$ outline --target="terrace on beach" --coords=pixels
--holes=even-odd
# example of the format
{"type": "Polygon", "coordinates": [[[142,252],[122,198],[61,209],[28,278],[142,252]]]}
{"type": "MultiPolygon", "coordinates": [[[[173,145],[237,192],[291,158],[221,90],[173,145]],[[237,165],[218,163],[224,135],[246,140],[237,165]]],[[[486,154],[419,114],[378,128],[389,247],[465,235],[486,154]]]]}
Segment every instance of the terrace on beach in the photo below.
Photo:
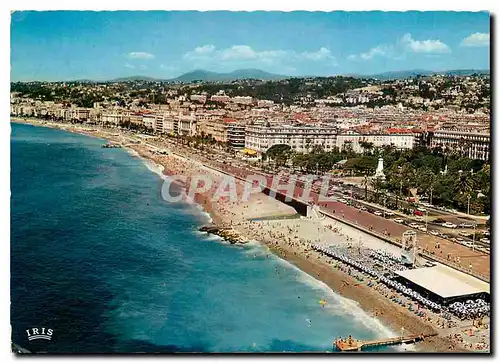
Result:
{"type": "Polygon", "coordinates": [[[481,297],[482,298],[489,297],[490,291],[489,284],[469,275],[440,264],[433,267],[427,267],[397,271],[393,271],[415,289],[422,290],[431,295],[433,299],[443,304],[448,304],[452,302],[481,297]]]}

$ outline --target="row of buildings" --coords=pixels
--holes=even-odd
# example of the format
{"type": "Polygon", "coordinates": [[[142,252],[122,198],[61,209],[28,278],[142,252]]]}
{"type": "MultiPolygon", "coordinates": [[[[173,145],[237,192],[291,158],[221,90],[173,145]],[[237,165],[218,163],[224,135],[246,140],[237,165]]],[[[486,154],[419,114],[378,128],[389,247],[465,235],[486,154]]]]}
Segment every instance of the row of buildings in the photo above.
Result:
{"type": "Polygon", "coordinates": [[[129,126],[133,125],[151,130],[156,133],[173,135],[210,137],[237,150],[246,149],[260,155],[275,144],[288,144],[295,152],[309,152],[317,146],[326,151],[348,149],[360,153],[373,149],[390,145],[398,149],[411,149],[418,145],[424,145],[430,147],[441,147],[448,150],[460,152],[462,155],[477,159],[488,160],[490,156],[490,132],[473,131],[464,129],[456,129],[456,123],[445,123],[437,124],[435,129],[423,129],[413,126],[403,128],[385,127],[373,128],[373,121],[368,129],[365,123],[347,122],[352,126],[345,129],[346,118],[329,119],[322,122],[303,122],[299,119],[288,120],[284,119],[263,119],[256,114],[252,117],[241,119],[225,118],[223,113],[192,112],[188,113],[170,111],[159,108],[148,110],[141,109],[131,110],[120,108],[90,108],[66,107],[50,102],[21,103],[11,103],[11,115],[34,117],[73,122],[82,122],[112,126],[129,126]]]}

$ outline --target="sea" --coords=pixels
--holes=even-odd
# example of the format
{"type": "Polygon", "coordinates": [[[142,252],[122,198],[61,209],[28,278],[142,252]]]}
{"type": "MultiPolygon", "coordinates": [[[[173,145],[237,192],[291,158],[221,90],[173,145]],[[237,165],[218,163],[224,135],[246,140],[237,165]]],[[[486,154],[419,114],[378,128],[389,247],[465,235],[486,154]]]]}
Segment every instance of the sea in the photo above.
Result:
{"type": "MultiPolygon", "coordinates": [[[[166,202],[161,196],[162,176],[157,167],[124,149],[102,149],[105,140],[48,128],[11,123],[11,326],[13,343],[32,352],[67,353],[199,352],[197,353],[331,352],[334,338],[351,336],[360,339],[371,339],[398,335],[369,314],[364,312],[355,301],[344,298],[319,281],[274,255],[256,240],[242,246],[230,245],[219,238],[199,232],[199,227],[210,222],[210,217],[195,204],[166,202]],[[29,340],[34,328],[52,331],[49,339],[29,340]]],[[[393,347],[374,350],[378,352],[398,351],[393,347]]]]}

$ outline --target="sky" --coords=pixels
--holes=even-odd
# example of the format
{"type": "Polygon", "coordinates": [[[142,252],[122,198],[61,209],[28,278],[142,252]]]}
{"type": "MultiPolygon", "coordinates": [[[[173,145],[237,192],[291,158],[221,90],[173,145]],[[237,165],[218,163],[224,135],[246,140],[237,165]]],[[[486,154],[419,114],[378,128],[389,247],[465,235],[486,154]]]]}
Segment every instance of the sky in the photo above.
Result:
{"type": "Polygon", "coordinates": [[[198,69],[220,72],[229,72],[239,69],[254,68],[273,73],[292,76],[327,76],[347,74],[360,74],[371,75],[389,71],[422,69],[436,71],[459,69],[490,69],[490,21],[488,12],[196,12],[124,11],[108,12],[74,11],[32,12],[22,11],[11,15],[11,81],[43,80],[52,81],[83,79],[102,80],[139,75],[167,79],[198,69]]]}

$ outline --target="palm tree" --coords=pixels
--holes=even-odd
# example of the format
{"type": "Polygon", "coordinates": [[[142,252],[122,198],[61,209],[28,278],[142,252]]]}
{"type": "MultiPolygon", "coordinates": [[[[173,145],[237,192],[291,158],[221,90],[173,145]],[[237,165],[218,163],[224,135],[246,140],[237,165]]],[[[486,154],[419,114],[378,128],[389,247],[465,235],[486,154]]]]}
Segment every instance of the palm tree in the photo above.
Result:
{"type": "Polygon", "coordinates": [[[378,202],[379,198],[380,192],[386,188],[386,184],[384,180],[381,178],[372,178],[370,181],[370,183],[374,191],[375,195],[375,201],[378,202]]]}
{"type": "Polygon", "coordinates": [[[474,176],[469,173],[465,172],[459,172],[459,176],[456,180],[454,187],[455,191],[461,195],[470,195],[470,194],[473,190],[476,183],[475,178],[475,176],[474,176]]]}
{"type": "Polygon", "coordinates": [[[365,173],[364,177],[361,183],[365,190],[365,200],[367,200],[367,193],[368,185],[370,184],[369,182],[368,175],[369,174],[365,173]]]}

